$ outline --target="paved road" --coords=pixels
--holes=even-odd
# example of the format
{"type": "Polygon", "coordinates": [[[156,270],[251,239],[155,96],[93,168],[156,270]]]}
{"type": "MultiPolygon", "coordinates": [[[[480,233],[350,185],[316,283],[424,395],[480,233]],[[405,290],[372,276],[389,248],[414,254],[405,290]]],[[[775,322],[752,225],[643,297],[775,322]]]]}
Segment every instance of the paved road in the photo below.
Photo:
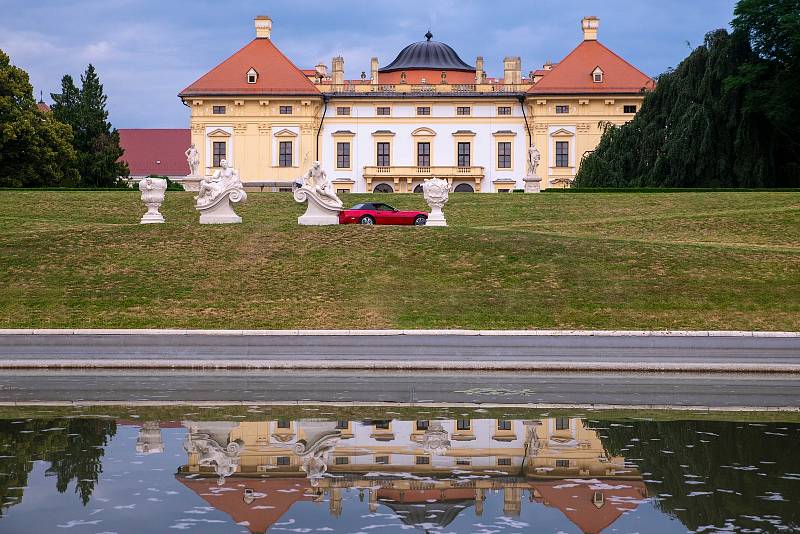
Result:
{"type": "Polygon", "coordinates": [[[657,336],[607,335],[402,335],[264,335],[153,334],[131,333],[127,334],[20,334],[0,335],[0,368],[49,365],[82,367],[87,366],[173,367],[202,366],[240,367],[244,366],[318,368],[382,368],[431,369],[436,368],[467,369],[596,369],[766,371],[800,372],[800,337],[796,336],[688,335],[657,336]]]}
{"type": "Polygon", "coordinates": [[[114,402],[148,402],[152,403],[236,401],[251,403],[275,402],[394,403],[471,403],[630,406],[642,407],[691,406],[719,408],[748,407],[759,408],[800,408],[800,378],[766,375],[711,375],[643,373],[494,373],[412,372],[399,374],[391,372],[290,371],[52,371],[0,371],[0,403],[26,403],[47,401],[114,402]]]}

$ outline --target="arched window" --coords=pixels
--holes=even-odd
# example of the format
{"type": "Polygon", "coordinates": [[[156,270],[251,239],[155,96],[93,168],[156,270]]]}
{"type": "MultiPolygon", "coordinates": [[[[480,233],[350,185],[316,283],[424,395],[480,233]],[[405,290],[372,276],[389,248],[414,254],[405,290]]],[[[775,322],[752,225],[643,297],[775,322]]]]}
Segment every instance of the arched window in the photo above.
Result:
{"type": "Polygon", "coordinates": [[[454,192],[461,193],[474,193],[474,189],[471,185],[464,183],[457,185],[454,190],[454,192]]]}
{"type": "Polygon", "coordinates": [[[413,192],[413,193],[417,193],[421,194],[423,193],[423,189],[422,185],[418,185],[414,187],[413,192]]]}
{"type": "Polygon", "coordinates": [[[389,185],[385,183],[381,183],[376,186],[375,187],[373,191],[375,193],[393,193],[393,188],[389,185]]]}

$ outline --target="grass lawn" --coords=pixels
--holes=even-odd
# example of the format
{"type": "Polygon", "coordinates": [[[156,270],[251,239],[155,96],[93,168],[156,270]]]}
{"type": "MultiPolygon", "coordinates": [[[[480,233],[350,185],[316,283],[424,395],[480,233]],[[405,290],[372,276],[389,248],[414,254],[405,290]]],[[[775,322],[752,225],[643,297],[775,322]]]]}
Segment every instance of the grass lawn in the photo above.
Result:
{"type": "MultiPolygon", "coordinates": [[[[236,208],[245,223],[231,226],[199,226],[191,193],[169,192],[162,210],[168,222],[162,225],[138,225],[144,210],[137,192],[79,192],[1,191],[0,196],[0,328],[31,327],[137,328],[150,327],[203,328],[437,328],[516,329],[520,328],[800,330],[800,192],[573,194],[454,194],[445,209],[449,228],[333,226],[300,228],[295,221],[305,208],[295,203],[290,194],[250,193],[247,204],[236,208]]],[[[379,197],[401,208],[426,208],[420,194],[379,197]]],[[[372,198],[365,194],[343,197],[346,205],[372,198]]]]}

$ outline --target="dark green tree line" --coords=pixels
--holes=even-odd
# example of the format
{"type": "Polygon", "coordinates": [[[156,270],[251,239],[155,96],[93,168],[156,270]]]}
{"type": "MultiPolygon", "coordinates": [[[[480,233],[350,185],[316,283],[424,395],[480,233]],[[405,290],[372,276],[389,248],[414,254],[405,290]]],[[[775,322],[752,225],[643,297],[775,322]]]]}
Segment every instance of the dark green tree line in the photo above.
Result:
{"type": "Polygon", "coordinates": [[[800,187],[800,89],[800,68],[800,0],[740,0],[735,10],[732,32],[717,30],[708,34],[703,45],[694,50],[676,69],[659,76],[655,90],[646,94],[641,110],[633,120],[623,126],[609,125],[595,151],[585,157],[576,179],[577,187],[800,187]]]}
{"type": "Polygon", "coordinates": [[[56,119],[72,127],[74,136],[73,144],[77,154],[77,163],[81,186],[104,187],[121,185],[119,178],[129,176],[127,164],[118,161],[124,152],[119,143],[119,132],[108,122],[107,97],[94,67],[90,64],[81,78],[81,89],[76,86],[71,76],[65,75],[62,79],[62,89],[60,94],[52,94],[53,101],[52,112],[56,119]]]}
{"type": "Polygon", "coordinates": [[[9,56],[0,49],[0,187],[29,187],[63,185],[74,185],[79,180],[76,168],[76,154],[72,144],[72,132],[69,126],[58,121],[50,113],[39,111],[28,76],[25,71],[11,64],[9,56]]]}

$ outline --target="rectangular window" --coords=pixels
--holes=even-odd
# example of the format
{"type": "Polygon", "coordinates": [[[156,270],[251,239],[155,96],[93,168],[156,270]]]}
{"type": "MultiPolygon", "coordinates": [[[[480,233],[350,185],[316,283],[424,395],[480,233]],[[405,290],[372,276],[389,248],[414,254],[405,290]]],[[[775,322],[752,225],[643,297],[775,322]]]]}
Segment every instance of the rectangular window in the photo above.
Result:
{"type": "Polygon", "coordinates": [[[293,143],[290,141],[280,141],[279,144],[279,167],[290,167],[293,165],[292,146],[293,143]]]}
{"type": "Polygon", "coordinates": [[[380,116],[389,116],[391,113],[391,108],[387,106],[380,106],[382,107],[377,107],[377,115],[380,116]]]}
{"type": "Polygon", "coordinates": [[[376,464],[388,465],[389,463],[389,456],[387,455],[383,455],[381,456],[375,456],[375,460],[374,458],[376,464]]]}
{"type": "Polygon", "coordinates": [[[635,114],[637,111],[637,106],[635,105],[625,105],[624,108],[624,113],[629,114],[635,114]]]}
{"type": "Polygon", "coordinates": [[[276,458],[276,461],[277,465],[282,466],[286,466],[290,465],[290,458],[287,456],[280,456],[276,458]]]}
{"type": "Polygon", "coordinates": [[[213,144],[213,167],[221,167],[221,159],[226,159],[226,142],[219,142],[215,141],[213,144]]]}
{"type": "Polygon", "coordinates": [[[389,430],[390,426],[390,422],[392,421],[386,420],[382,421],[376,421],[374,424],[375,429],[389,430]]]}
{"type": "Polygon", "coordinates": [[[559,460],[555,460],[555,466],[558,468],[569,468],[570,466],[570,461],[567,459],[563,459],[559,460]]]}
{"type": "Polygon", "coordinates": [[[290,106],[279,106],[279,113],[282,115],[291,115],[293,112],[292,106],[288,105],[290,106]]]}
{"type": "Polygon", "coordinates": [[[570,422],[569,418],[556,418],[556,430],[569,430],[570,428],[570,422]]]}
{"type": "Polygon", "coordinates": [[[565,141],[556,141],[556,167],[569,167],[569,142],[565,141]]]}
{"type": "Polygon", "coordinates": [[[569,112],[569,106],[567,105],[557,105],[556,104],[555,109],[556,114],[568,114],[569,112]]]}
{"type": "Polygon", "coordinates": [[[471,460],[469,459],[456,459],[456,465],[463,466],[467,466],[471,465],[471,460]]]}
{"type": "Polygon", "coordinates": [[[511,429],[511,421],[509,420],[499,420],[498,422],[497,429],[499,430],[506,431],[510,431],[511,429]]]}
{"type": "Polygon", "coordinates": [[[337,422],[336,429],[337,429],[341,430],[348,429],[349,425],[349,421],[345,420],[340,420],[338,421],[337,422]]]}
{"type": "Polygon", "coordinates": [[[351,107],[341,106],[337,108],[337,115],[342,116],[349,116],[351,113],[351,107]]]}
{"type": "Polygon", "coordinates": [[[431,461],[430,462],[430,457],[424,456],[418,456],[416,457],[415,458],[415,464],[418,465],[430,465],[431,461]]]}
{"type": "Polygon", "coordinates": [[[212,106],[212,113],[215,114],[226,114],[226,106],[212,106]]]}
{"type": "Polygon", "coordinates": [[[459,142],[457,147],[458,155],[458,167],[469,167],[471,164],[470,158],[470,154],[471,144],[468,142],[459,142]]]}
{"type": "Polygon", "coordinates": [[[511,107],[509,106],[501,106],[497,108],[497,111],[498,115],[511,115],[511,107]]]}
{"type": "Polygon", "coordinates": [[[417,145],[417,159],[418,157],[417,166],[420,167],[430,167],[430,142],[418,142],[417,145]]]}
{"type": "Polygon", "coordinates": [[[466,116],[471,115],[471,108],[467,106],[461,106],[457,107],[457,115],[460,116],[466,116]]]}
{"type": "Polygon", "coordinates": [[[512,464],[511,458],[498,458],[497,461],[497,465],[500,466],[511,466],[512,464]]]}
{"type": "Polygon", "coordinates": [[[378,142],[377,145],[377,166],[382,167],[390,167],[390,143],[386,142],[378,142]]]}
{"type": "Polygon", "coordinates": [[[335,465],[345,465],[349,464],[349,458],[347,457],[335,457],[334,460],[335,465]]]}
{"type": "Polygon", "coordinates": [[[431,114],[431,108],[426,106],[416,107],[417,111],[417,115],[421,115],[428,116],[431,114]]]}
{"type": "Polygon", "coordinates": [[[348,142],[337,142],[337,168],[342,169],[346,169],[350,168],[350,150],[351,144],[348,142]]]}
{"type": "Polygon", "coordinates": [[[457,430],[462,431],[466,431],[470,430],[471,425],[471,421],[468,419],[458,419],[457,422],[457,430]]]}
{"type": "Polygon", "coordinates": [[[419,420],[417,421],[416,422],[416,429],[419,431],[423,431],[428,430],[429,426],[429,421],[427,420],[419,420]]]}
{"type": "Polygon", "coordinates": [[[498,169],[511,169],[511,142],[498,142],[498,169]]]}
{"type": "Polygon", "coordinates": [[[279,418],[277,421],[277,428],[282,429],[286,429],[290,428],[290,422],[288,419],[284,418],[279,418]]]}

